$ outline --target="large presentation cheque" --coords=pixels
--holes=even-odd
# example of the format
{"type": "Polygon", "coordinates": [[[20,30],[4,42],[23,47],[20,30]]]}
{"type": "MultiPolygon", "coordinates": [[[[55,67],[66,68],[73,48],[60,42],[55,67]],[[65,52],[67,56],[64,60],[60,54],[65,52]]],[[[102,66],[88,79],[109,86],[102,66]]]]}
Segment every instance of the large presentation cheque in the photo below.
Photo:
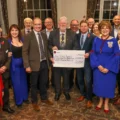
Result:
{"type": "Polygon", "coordinates": [[[54,62],[53,67],[60,67],[75,68],[80,68],[84,67],[84,63],[85,59],[84,57],[85,51],[83,50],[54,50],[53,52],[53,56],[55,63],[54,62]]]}

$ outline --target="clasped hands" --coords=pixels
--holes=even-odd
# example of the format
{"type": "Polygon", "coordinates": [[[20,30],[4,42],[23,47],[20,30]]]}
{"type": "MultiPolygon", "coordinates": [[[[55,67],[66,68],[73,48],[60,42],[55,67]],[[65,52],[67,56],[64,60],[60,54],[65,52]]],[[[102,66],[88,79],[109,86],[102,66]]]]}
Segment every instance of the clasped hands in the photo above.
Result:
{"type": "Polygon", "coordinates": [[[2,66],[1,68],[0,66],[0,74],[4,73],[6,71],[7,67],[6,66],[2,66]]]}
{"type": "Polygon", "coordinates": [[[108,73],[109,71],[109,70],[100,65],[99,64],[98,69],[103,73],[108,73]]]}

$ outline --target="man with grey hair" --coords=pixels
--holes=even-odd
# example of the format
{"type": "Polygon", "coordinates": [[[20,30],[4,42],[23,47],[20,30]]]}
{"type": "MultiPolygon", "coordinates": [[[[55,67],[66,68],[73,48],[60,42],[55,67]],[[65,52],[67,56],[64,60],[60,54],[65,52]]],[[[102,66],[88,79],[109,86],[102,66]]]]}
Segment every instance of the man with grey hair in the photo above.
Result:
{"type": "MultiPolygon", "coordinates": [[[[59,28],[51,32],[49,38],[49,47],[51,51],[56,50],[73,50],[76,44],[75,33],[70,30],[67,29],[67,18],[64,16],[59,19],[58,26],[59,28]]],[[[55,98],[53,98],[57,101],[59,100],[61,93],[61,75],[63,78],[63,92],[65,96],[66,100],[70,100],[71,98],[69,94],[69,77],[70,69],[66,68],[53,67],[55,68],[53,68],[54,72],[54,76],[55,92],[55,98]]],[[[54,59],[52,58],[51,59],[51,60],[54,64],[54,59]]]]}
{"type": "MultiPolygon", "coordinates": [[[[25,36],[26,35],[32,31],[32,27],[33,21],[31,18],[28,17],[24,19],[24,24],[25,28],[21,30],[21,34],[24,39],[25,36]]],[[[28,89],[28,93],[30,90],[30,73],[26,73],[27,75],[27,79],[28,89]]]]}
{"type": "Polygon", "coordinates": [[[23,37],[27,34],[31,32],[32,30],[32,26],[33,20],[32,19],[27,17],[27,18],[24,19],[24,24],[25,28],[21,30],[21,33],[23,37]]]}
{"type": "Polygon", "coordinates": [[[88,23],[88,27],[89,27],[88,31],[91,32],[92,27],[95,22],[96,21],[92,18],[88,18],[87,23],[88,23]]]}

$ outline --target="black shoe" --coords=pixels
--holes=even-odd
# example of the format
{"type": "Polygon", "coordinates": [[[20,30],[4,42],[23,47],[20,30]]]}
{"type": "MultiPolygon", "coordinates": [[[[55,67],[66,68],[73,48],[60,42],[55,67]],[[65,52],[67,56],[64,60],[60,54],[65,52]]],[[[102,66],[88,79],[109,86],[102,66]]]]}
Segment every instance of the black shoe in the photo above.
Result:
{"type": "Polygon", "coordinates": [[[1,109],[6,112],[11,113],[11,114],[15,112],[14,110],[9,107],[1,109]]]}
{"type": "Polygon", "coordinates": [[[26,104],[30,104],[29,100],[24,100],[25,105],[26,104]]]}
{"type": "Polygon", "coordinates": [[[60,97],[61,94],[60,93],[56,93],[55,95],[55,99],[54,97],[55,101],[58,101],[60,97]]]}
{"type": "Polygon", "coordinates": [[[22,104],[16,106],[19,108],[23,107],[22,106],[22,104]]]}
{"type": "Polygon", "coordinates": [[[66,100],[70,100],[71,98],[69,94],[70,93],[64,93],[66,100]]]}

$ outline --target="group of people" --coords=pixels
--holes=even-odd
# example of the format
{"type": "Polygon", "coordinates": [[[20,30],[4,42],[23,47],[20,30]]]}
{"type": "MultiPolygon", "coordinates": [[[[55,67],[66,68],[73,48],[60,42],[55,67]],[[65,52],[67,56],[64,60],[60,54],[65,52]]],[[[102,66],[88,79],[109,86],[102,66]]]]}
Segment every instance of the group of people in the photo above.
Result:
{"type": "MultiPolygon", "coordinates": [[[[114,26],[112,27],[109,21],[102,21],[99,23],[95,23],[94,19],[90,18],[87,20],[81,20],[80,23],[75,19],[71,21],[69,30],[67,27],[68,25],[68,19],[64,16],[60,17],[58,24],[58,28],[55,30],[52,18],[45,18],[44,24],[46,28],[42,30],[42,20],[37,17],[32,20],[31,18],[24,18],[24,24],[25,28],[21,30],[16,24],[11,25],[9,31],[7,40],[2,37],[2,30],[0,30],[0,93],[0,105],[2,106],[2,110],[10,113],[14,113],[9,104],[9,88],[8,84],[10,78],[12,85],[14,94],[15,104],[19,107],[21,107],[23,103],[29,104],[28,95],[31,91],[31,98],[32,106],[35,111],[39,111],[40,109],[38,102],[38,91],[39,91],[42,102],[48,105],[53,105],[53,102],[48,99],[47,90],[49,87],[49,81],[50,81],[55,91],[55,101],[59,100],[62,93],[63,93],[67,101],[68,100],[72,99],[69,93],[75,82],[76,85],[80,91],[80,96],[76,101],[81,102],[85,99],[87,99],[86,106],[87,108],[91,108],[93,104],[92,101],[93,93],[99,97],[99,102],[95,109],[100,110],[104,102],[104,112],[107,113],[109,112],[109,99],[115,97],[116,79],[117,74],[119,76],[120,53],[119,49],[120,43],[120,16],[116,15],[113,19],[114,26]],[[75,68],[77,69],[69,68],[64,68],[54,67],[51,65],[55,63],[53,56],[53,50],[85,50],[85,63],[83,68],[75,68]],[[51,68],[51,81],[49,78],[49,68],[51,68]],[[63,85],[61,85],[61,76],[63,79],[63,85]],[[76,70],[76,74],[74,74],[74,70],[76,70]]],[[[115,102],[115,104],[120,104],[119,97],[115,102]]],[[[120,83],[118,79],[118,90],[120,90],[120,83]]]]}

